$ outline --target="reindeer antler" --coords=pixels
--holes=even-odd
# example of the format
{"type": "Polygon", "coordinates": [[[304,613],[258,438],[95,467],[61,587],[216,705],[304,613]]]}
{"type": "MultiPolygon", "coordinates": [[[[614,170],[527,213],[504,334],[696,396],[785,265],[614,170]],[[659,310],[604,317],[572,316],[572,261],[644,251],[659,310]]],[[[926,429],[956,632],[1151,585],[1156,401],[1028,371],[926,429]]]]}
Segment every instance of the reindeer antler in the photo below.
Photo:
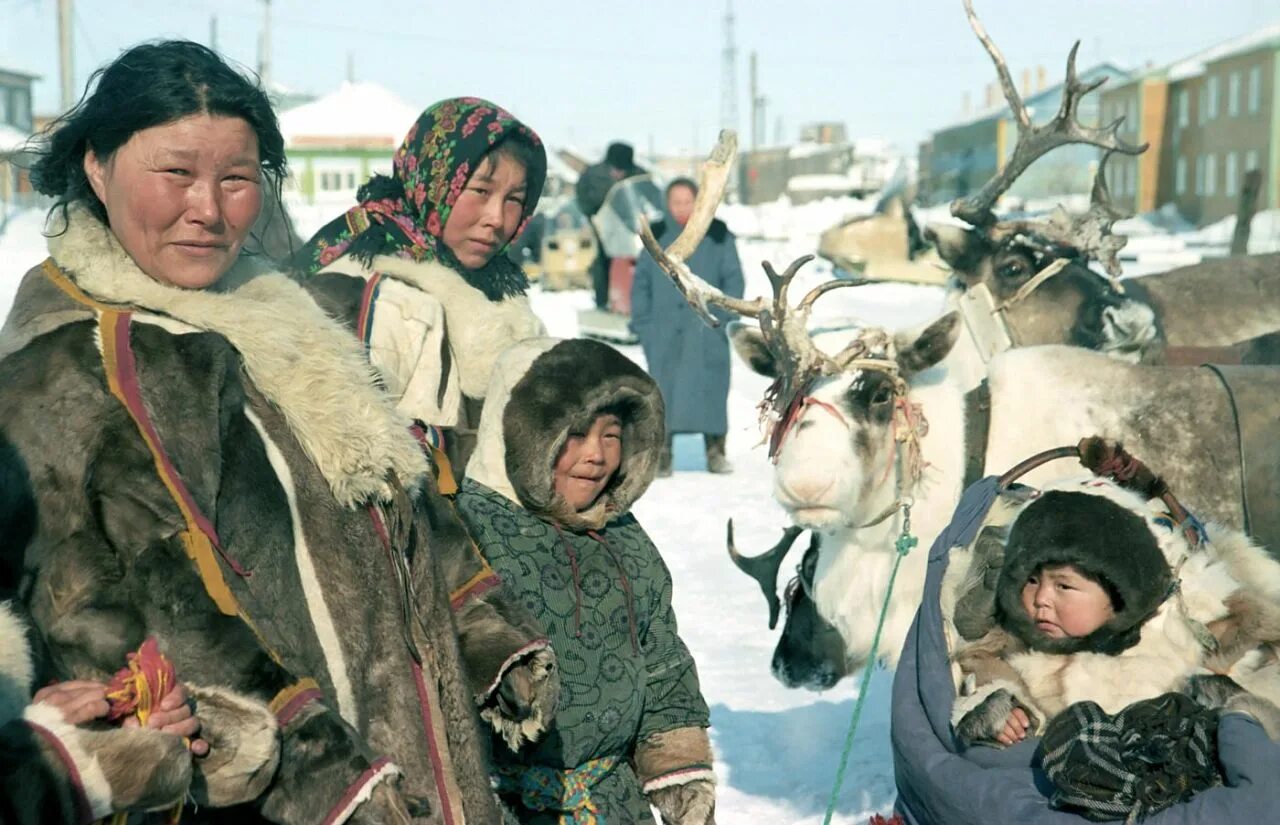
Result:
{"type": "Polygon", "coordinates": [[[700,169],[700,183],[692,214],[678,238],[664,251],[644,219],[640,220],[640,235],[644,246],[670,278],[689,304],[710,327],[721,325],[709,308],[717,306],[742,316],[757,319],[767,344],[779,359],[787,374],[802,375],[839,371],[838,364],[814,346],[807,332],[808,318],[817,299],[831,290],[869,283],[862,279],[839,279],[823,283],[811,290],[795,308],[788,305],[788,290],[797,273],[814,256],[806,255],[795,260],[779,275],[768,261],[763,266],[772,288],[772,298],[739,299],[727,295],[692,272],[686,263],[704,237],[724,192],[730,167],[736,155],[737,137],[732,130],[723,130],[716,147],[700,169]]]}
{"type": "MultiPolygon", "coordinates": [[[[1063,145],[1078,143],[1092,145],[1107,151],[1136,155],[1146,150],[1147,144],[1136,146],[1120,140],[1117,132],[1124,119],[1120,118],[1103,127],[1086,127],[1077,120],[1077,111],[1082,98],[1104,84],[1106,77],[1085,84],[1078,79],[1076,68],[1076,58],[1080,43],[1076,41],[1068,57],[1062,102],[1053,120],[1039,127],[1034,126],[1026,106],[1018,93],[1003,57],[974,12],[971,0],[963,0],[970,25],[995,65],[1005,97],[1018,124],[1017,142],[1008,163],[975,195],[952,201],[951,214],[980,229],[996,222],[993,209],[997,200],[1030,165],[1041,156],[1063,145]]],[[[1091,248],[1109,257],[1109,271],[1115,252],[1096,241],[1091,248]]]]}

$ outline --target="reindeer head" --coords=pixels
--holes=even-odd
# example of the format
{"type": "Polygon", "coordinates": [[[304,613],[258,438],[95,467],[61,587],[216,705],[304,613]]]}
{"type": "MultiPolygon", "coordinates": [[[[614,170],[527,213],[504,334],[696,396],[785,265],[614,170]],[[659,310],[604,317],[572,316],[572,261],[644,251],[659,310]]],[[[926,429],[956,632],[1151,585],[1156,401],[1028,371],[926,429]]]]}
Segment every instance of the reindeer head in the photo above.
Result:
{"type": "Polygon", "coordinates": [[[927,228],[926,235],[952,270],[956,286],[962,290],[985,288],[1003,310],[1016,344],[1073,343],[1088,345],[1089,330],[1111,324],[1119,327],[1103,337],[1121,340],[1134,333],[1125,329],[1128,300],[1116,280],[1122,274],[1117,256],[1127,239],[1111,232],[1112,225],[1124,215],[1111,204],[1105,177],[1106,161],[1115,152],[1136,156],[1148,147],[1127,144],[1117,136],[1123,118],[1101,127],[1085,127],[1076,118],[1082,98],[1105,83],[1105,77],[1086,84],[1079,80],[1076,69],[1077,43],[1068,57],[1063,95],[1059,110],[1049,122],[1034,127],[1027,107],[1016,90],[1003,57],[974,13],[970,0],[964,2],[971,26],[992,59],[1018,130],[1017,143],[1005,166],[974,195],[953,201],[950,212],[970,227],[942,225],[927,228]],[[994,209],[997,200],[1039,157],[1067,144],[1088,144],[1104,151],[1094,181],[1090,208],[1082,215],[1071,215],[1060,207],[1046,220],[997,220],[994,209]],[[1100,261],[1111,280],[1104,279],[1089,268],[1090,260],[1100,261]]]}
{"type": "MultiPolygon", "coordinates": [[[[815,349],[838,348],[841,353],[856,352],[858,357],[837,357],[838,368],[808,380],[792,379],[798,392],[773,425],[771,447],[775,464],[775,496],[798,525],[821,529],[858,526],[872,520],[884,505],[875,492],[891,484],[899,449],[909,449],[908,441],[922,434],[923,416],[906,393],[912,376],[937,364],[949,353],[959,333],[959,317],[954,311],[922,327],[893,334],[877,329],[824,333],[811,339],[815,349]]],[[[756,371],[775,380],[775,387],[785,382],[787,366],[762,331],[739,323],[730,332],[736,352],[756,371]]]]}

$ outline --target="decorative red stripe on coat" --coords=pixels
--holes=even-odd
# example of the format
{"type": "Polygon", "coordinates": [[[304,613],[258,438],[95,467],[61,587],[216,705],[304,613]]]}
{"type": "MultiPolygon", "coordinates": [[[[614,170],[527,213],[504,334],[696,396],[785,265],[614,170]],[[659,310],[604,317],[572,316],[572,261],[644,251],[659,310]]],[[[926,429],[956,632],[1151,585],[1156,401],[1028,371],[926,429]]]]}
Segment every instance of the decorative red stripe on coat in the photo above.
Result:
{"type": "Polygon", "coordinates": [[[155,457],[161,463],[161,468],[175,495],[179,497],[189,516],[198,528],[208,537],[210,542],[237,575],[247,578],[250,574],[225,552],[214,527],[203,514],[168,455],[143,402],[134,354],[130,339],[131,313],[121,313],[114,327],[115,351],[117,362],[117,377],[123,400],[136,423],[144,432],[152,447],[155,457]]]}
{"type": "Polygon", "coordinates": [[[94,821],[92,807],[83,786],[83,782],[78,769],[74,760],[61,739],[45,727],[28,720],[26,723],[49,747],[53,749],[66,768],[72,788],[78,823],[89,823],[94,821]]]}

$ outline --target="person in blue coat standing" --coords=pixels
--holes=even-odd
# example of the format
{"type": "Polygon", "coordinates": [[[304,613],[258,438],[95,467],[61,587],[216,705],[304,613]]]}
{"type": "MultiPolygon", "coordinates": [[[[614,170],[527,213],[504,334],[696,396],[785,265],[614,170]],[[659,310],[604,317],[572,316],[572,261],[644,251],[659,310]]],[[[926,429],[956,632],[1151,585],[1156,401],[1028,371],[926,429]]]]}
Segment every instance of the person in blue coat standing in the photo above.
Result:
{"type": "MultiPolygon", "coordinates": [[[[671,437],[677,433],[703,433],[709,472],[728,473],[733,470],[725,455],[725,437],[727,430],[727,399],[730,381],[730,352],[724,325],[732,316],[721,308],[712,309],[723,325],[711,329],[697,316],[650,255],[643,251],[637,261],[632,290],[631,329],[641,342],[649,370],[661,389],[666,405],[667,441],[658,472],[663,476],[671,474],[671,437]]],[[[734,236],[723,222],[716,219],[687,263],[693,272],[728,295],[741,298],[744,288],[742,269],[734,236]]],[[[667,217],[652,227],[655,236],[664,248],[674,241],[691,215],[697,192],[697,184],[685,177],[672,181],[666,189],[667,217]]]]}

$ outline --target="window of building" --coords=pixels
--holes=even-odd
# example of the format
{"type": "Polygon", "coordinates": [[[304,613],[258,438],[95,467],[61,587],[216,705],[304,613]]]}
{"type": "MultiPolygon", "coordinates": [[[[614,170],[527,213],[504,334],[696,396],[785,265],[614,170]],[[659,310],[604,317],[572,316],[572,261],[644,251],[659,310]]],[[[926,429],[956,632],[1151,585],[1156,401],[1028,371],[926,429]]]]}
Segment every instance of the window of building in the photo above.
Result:
{"type": "Polygon", "coordinates": [[[1206,157],[1204,194],[1207,196],[1212,196],[1216,194],[1216,156],[1211,153],[1206,157]]]}
{"type": "Polygon", "coordinates": [[[1128,129],[1130,133],[1135,134],[1139,133],[1138,110],[1137,100],[1130,100],[1127,109],[1127,119],[1128,129]]]}
{"type": "Polygon", "coordinates": [[[1186,190],[1187,164],[1185,157],[1178,157],[1175,166],[1175,194],[1180,195],[1184,194],[1186,190]]]}
{"type": "Polygon", "coordinates": [[[0,85],[0,125],[9,123],[9,89],[0,85]]]}
{"type": "Polygon", "coordinates": [[[1257,150],[1248,150],[1245,155],[1244,170],[1245,172],[1260,169],[1258,162],[1258,154],[1257,150]]]}
{"type": "Polygon", "coordinates": [[[1130,171],[1128,183],[1128,194],[1136,197],[1138,188],[1139,167],[1137,158],[1130,162],[1130,171]]]}
{"type": "Polygon", "coordinates": [[[1178,91],[1177,96],[1177,127],[1185,127],[1189,125],[1189,94],[1187,90],[1183,89],[1178,91]]]}
{"type": "Polygon", "coordinates": [[[1234,196],[1237,192],[1237,156],[1235,152],[1228,152],[1225,157],[1224,182],[1224,194],[1228,196],[1234,196]]]}
{"type": "Polygon", "coordinates": [[[1233,117],[1237,116],[1239,111],[1240,74],[1237,70],[1229,74],[1227,101],[1228,116],[1233,117]]]}
{"type": "Polygon", "coordinates": [[[1219,78],[1216,76],[1210,76],[1207,80],[1206,84],[1207,96],[1207,111],[1206,120],[1210,121],[1216,119],[1218,115],[1218,95],[1219,97],[1218,82],[1219,78]]]}
{"type": "Polygon", "coordinates": [[[1194,194],[1200,196],[1204,194],[1204,179],[1205,175],[1204,170],[1204,155],[1197,155],[1195,163],[1195,183],[1194,194]]]}
{"type": "Polygon", "coordinates": [[[1201,125],[1206,122],[1206,115],[1208,110],[1207,105],[1207,87],[1203,84],[1198,91],[1197,124],[1201,125]]]}
{"type": "Polygon", "coordinates": [[[1249,113],[1254,113],[1259,112],[1261,96],[1261,66],[1255,66],[1250,71],[1249,76],[1248,99],[1248,109],[1249,113]]]}
{"type": "Polygon", "coordinates": [[[14,89],[12,96],[12,123],[22,130],[30,131],[33,127],[31,111],[30,95],[28,89],[14,89]]]}

